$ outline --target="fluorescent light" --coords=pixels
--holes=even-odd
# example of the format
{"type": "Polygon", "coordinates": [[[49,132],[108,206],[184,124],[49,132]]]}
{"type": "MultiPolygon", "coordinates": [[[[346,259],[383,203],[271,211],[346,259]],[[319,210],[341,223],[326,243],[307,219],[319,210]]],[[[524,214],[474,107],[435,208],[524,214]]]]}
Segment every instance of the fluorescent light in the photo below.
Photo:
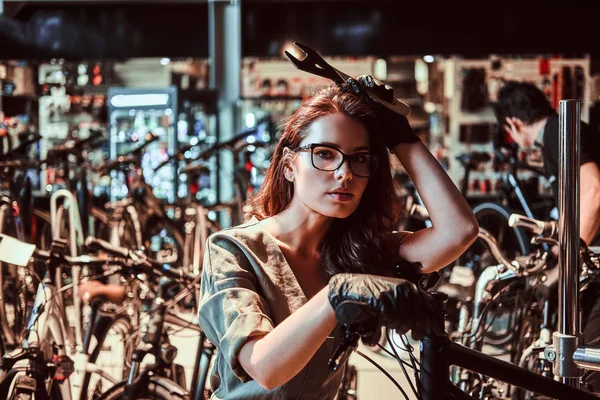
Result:
{"type": "Polygon", "coordinates": [[[425,55],[423,58],[423,60],[427,63],[433,63],[435,59],[433,55],[425,55]]]}
{"type": "Polygon", "coordinates": [[[256,124],[256,118],[254,114],[252,113],[247,113],[245,119],[246,127],[249,128],[253,128],[256,124]]]}
{"type": "Polygon", "coordinates": [[[133,107],[156,106],[164,106],[168,104],[169,98],[169,94],[131,94],[127,95],[121,94],[120,95],[116,95],[111,98],[111,105],[115,107],[133,107]]]}
{"type": "Polygon", "coordinates": [[[385,59],[377,59],[374,64],[373,71],[374,77],[379,80],[383,81],[387,79],[387,63],[385,59]]]}

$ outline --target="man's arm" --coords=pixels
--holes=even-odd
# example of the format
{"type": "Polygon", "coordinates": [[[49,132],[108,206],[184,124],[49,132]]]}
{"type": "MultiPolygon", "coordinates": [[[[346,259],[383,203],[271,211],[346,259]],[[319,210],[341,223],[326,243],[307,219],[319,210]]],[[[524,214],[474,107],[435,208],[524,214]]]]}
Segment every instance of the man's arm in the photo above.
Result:
{"type": "Polygon", "coordinates": [[[588,162],[580,166],[580,237],[589,245],[594,238],[600,226],[600,170],[598,166],[595,162],[588,162]]]}

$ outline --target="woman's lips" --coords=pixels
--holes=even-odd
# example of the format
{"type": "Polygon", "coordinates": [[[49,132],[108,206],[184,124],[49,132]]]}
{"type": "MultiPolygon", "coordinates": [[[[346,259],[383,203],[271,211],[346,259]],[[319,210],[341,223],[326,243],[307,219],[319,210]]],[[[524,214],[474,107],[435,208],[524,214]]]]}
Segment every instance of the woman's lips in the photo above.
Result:
{"type": "Polygon", "coordinates": [[[343,202],[350,201],[354,196],[353,194],[349,193],[334,192],[332,193],[328,193],[328,196],[334,200],[343,202]]]}

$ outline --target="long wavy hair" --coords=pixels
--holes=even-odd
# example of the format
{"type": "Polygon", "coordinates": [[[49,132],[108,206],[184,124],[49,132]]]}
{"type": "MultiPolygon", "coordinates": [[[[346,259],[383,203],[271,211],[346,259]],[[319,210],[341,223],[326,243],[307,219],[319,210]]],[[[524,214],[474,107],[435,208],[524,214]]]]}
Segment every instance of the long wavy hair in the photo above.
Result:
{"type": "Polygon", "coordinates": [[[377,171],[370,178],[360,202],[354,213],[343,219],[334,219],[325,237],[321,250],[321,261],[325,274],[330,276],[341,272],[387,274],[398,257],[389,244],[389,236],[400,213],[399,201],[394,189],[388,152],[381,138],[380,127],[373,110],[345,85],[324,88],[305,101],[283,126],[282,133],[273,154],[271,163],[260,190],[250,201],[250,214],[262,219],[277,214],[287,208],[291,202],[294,194],[293,183],[286,180],[284,174],[286,163],[284,156],[284,148],[295,149],[306,135],[312,122],[327,115],[339,113],[349,116],[364,124],[368,131],[371,151],[378,159],[377,171]]]}

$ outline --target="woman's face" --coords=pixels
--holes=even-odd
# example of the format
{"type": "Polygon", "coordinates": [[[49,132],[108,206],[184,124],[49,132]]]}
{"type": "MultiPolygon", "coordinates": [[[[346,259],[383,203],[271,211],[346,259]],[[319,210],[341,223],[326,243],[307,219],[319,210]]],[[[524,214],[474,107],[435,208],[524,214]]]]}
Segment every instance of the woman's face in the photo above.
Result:
{"type": "Polygon", "coordinates": [[[307,147],[312,144],[323,144],[329,147],[302,150],[296,152],[292,160],[291,170],[286,171],[293,176],[294,192],[293,202],[299,201],[305,206],[314,211],[328,217],[339,218],[349,217],[357,208],[370,178],[356,176],[352,169],[360,175],[364,175],[364,166],[360,164],[369,158],[365,153],[370,152],[368,131],[364,125],[356,120],[343,114],[337,113],[319,118],[310,125],[306,137],[300,142],[299,147],[307,147]],[[353,168],[350,168],[350,161],[346,158],[339,168],[333,171],[325,171],[316,168],[313,163],[321,167],[339,164],[329,160],[341,157],[336,148],[347,155],[354,155],[353,168]]]}

